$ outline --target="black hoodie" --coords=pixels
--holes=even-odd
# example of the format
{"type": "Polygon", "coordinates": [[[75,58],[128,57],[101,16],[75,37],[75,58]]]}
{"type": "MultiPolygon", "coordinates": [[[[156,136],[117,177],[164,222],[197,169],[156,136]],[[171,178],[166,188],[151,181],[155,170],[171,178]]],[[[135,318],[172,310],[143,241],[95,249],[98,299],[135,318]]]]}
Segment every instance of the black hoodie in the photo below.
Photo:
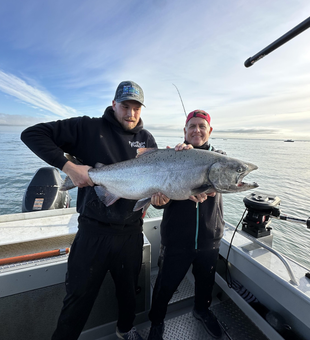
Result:
{"type": "MultiPolygon", "coordinates": [[[[74,156],[85,165],[95,167],[96,162],[102,163],[106,165],[130,159],[135,158],[137,149],[141,147],[157,147],[156,143],[153,137],[147,130],[143,129],[143,123],[141,119],[138,124],[134,129],[127,131],[124,130],[119,122],[115,118],[113,109],[110,105],[105,111],[103,116],[99,118],[91,118],[86,116],[38,124],[23,131],[21,137],[22,141],[37,155],[49,164],[62,169],[67,160],[64,153],[74,156]]],[[[86,218],[90,220],[94,220],[117,229],[121,228],[125,225],[141,225],[141,210],[137,212],[132,212],[136,201],[120,199],[107,208],[98,198],[93,187],[86,187],[78,190],[77,210],[80,214],[80,219],[86,218]]],[[[132,180],[138,181],[139,177],[132,180]]]]}
{"type": "MultiPolygon", "coordinates": [[[[197,204],[190,200],[186,200],[178,201],[170,200],[167,205],[163,206],[164,210],[161,226],[161,243],[165,246],[171,248],[175,248],[183,250],[189,250],[216,249],[220,246],[220,241],[222,237],[225,223],[223,217],[223,208],[222,195],[218,193],[213,197],[209,197],[202,203],[197,204]]],[[[206,143],[198,148],[225,154],[223,151],[214,149],[210,144],[206,143]]]]}

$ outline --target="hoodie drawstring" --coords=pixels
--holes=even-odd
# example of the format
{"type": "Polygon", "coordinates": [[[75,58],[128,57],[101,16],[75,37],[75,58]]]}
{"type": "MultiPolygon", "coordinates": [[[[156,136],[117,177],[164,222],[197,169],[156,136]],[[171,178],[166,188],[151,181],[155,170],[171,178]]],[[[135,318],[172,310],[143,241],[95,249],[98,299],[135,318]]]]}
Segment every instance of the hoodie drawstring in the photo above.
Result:
{"type": "Polygon", "coordinates": [[[196,228],[195,243],[195,250],[199,249],[198,248],[198,238],[199,222],[199,204],[197,201],[196,206],[196,228]]]}

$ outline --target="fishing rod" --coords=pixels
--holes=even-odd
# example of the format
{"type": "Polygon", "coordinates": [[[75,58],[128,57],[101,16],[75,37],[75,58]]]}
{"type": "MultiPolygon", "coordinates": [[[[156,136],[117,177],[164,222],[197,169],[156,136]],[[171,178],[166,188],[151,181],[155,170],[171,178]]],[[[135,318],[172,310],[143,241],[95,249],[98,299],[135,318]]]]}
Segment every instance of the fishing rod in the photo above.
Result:
{"type": "Polygon", "coordinates": [[[310,228],[310,216],[307,220],[305,219],[301,219],[293,217],[292,217],[285,215],[280,215],[277,217],[271,215],[271,217],[274,217],[281,220],[285,220],[289,222],[299,223],[304,224],[306,225],[309,230],[310,228]]]}
{"type": "Polygon", "coordinates": [[[279,47],[284,44],[310,27],[310,17],[309,17],[301,23],[276,40],[265,48],[256,54],[252,57],[248,58],[244,63],[245,67],[247,67],[247,68],[251,66],[256,62],[264,57],[279,47]]]}
{"type": "Polygon", "coordinates": [[[175,86],[180,98],[184,111],[186,117],[187,119],[187,115],[183,101],[179,91],[176,85],[174,83],[173,85],[175,86]]]}

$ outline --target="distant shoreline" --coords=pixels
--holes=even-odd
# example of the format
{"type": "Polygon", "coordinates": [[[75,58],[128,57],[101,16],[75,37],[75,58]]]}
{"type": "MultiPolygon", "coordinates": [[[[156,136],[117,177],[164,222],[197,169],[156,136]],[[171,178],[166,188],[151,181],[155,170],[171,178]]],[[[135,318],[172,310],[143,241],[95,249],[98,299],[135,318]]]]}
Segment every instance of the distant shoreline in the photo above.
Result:
{"type": "MultiPolygon", "coordinates": [[[[274,141],[284,141],[288,139],[286,138],[273,138],[245,137],[234,137],[214,136],[215,132],[213,135],[214,137],[209,138],[212,140],[227,140],[231,139],[236,140],[255,140],[274,141]]],[[[21,133],[28,126],[18,126],[0,125],[0,133],[21,133]]],[[[154,135],[155,138],[177,138],[181,139],[185,138],[183,136],[163,135],[158,134],[154,133],[150,128],[150,132],[154,135]]],[[[293,142],[310,142],[310,139],[300,139],[296,138],[293,142]]]]}

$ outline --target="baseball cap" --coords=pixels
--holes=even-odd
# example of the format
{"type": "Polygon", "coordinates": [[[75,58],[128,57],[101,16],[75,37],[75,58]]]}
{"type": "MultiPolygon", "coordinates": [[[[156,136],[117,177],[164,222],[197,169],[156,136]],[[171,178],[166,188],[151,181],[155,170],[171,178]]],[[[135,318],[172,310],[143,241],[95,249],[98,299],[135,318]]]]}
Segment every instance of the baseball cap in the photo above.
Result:
{"type": "Polygon", "coordinates": [[[185,125],[186,125],[189,120],[194,117],[197,117],[205,119],[208,123],[210,127],[211,126],[210,123],[211,119],[210,115],[206,112],[202,110],[195,110],[191,112],[190,112],[187,117],[185,125]]]}
{"type": "Polygon", "coordinates": [[[134,100],[140,103],[144,106],[144,94],[142,89],[139,85],[132,81],[123,81],[117,87],[115,95],[114,100],[119,103],[128,100],[134,100]]]}

